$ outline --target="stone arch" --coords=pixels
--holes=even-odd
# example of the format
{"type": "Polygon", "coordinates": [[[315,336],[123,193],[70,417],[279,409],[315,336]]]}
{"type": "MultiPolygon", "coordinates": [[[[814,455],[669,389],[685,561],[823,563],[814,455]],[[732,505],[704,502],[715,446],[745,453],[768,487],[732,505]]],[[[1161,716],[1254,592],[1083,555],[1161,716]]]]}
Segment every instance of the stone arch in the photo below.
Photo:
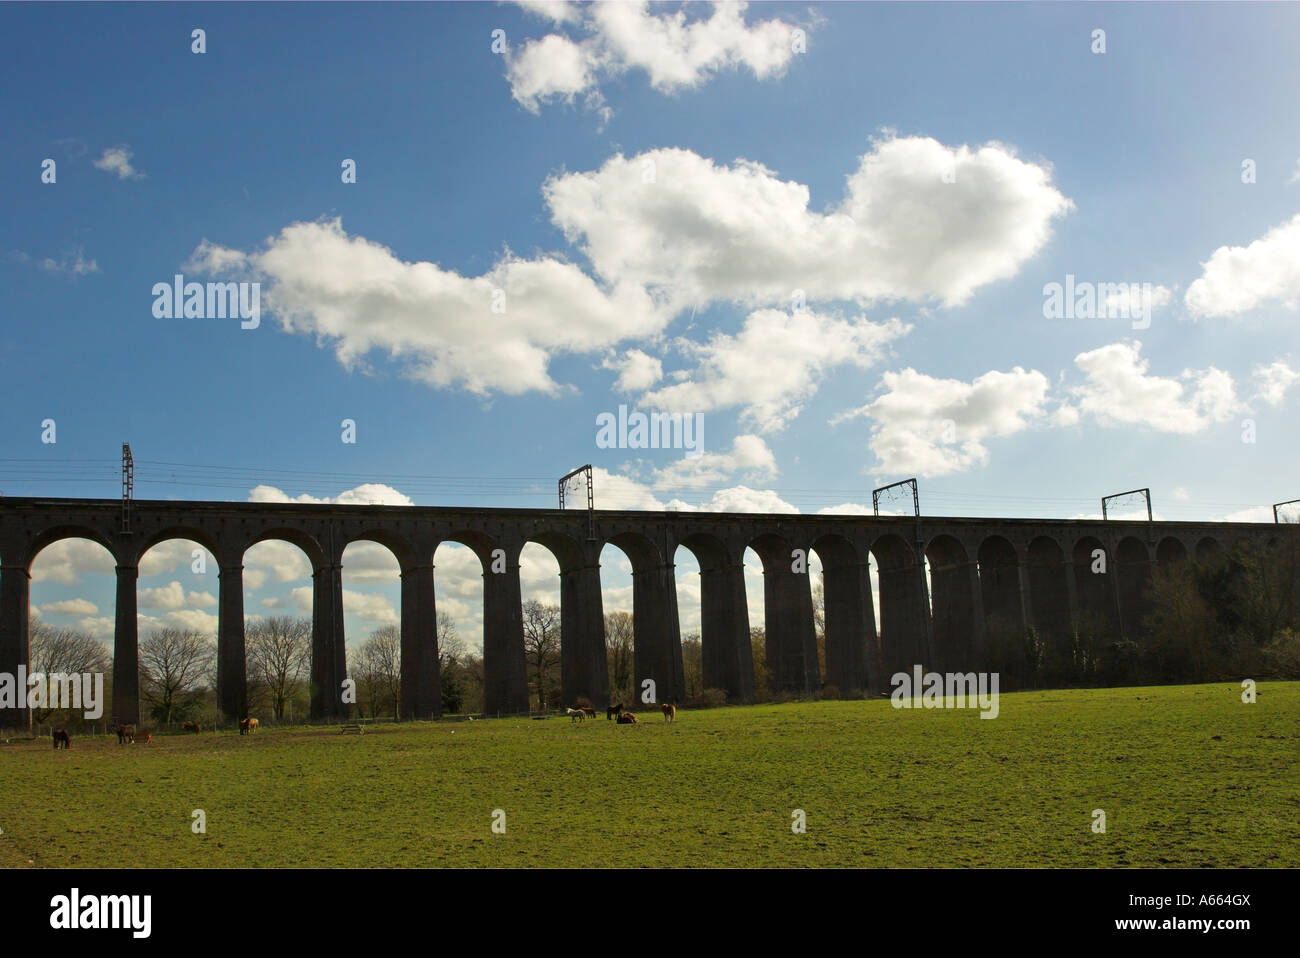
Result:
{"type": "Polygon", "coordinates": [[[1181,539],[1171,536],[1167,536],[1158,543],[1156,553],[1157,566],[1165,572],[1188,561],[1188,549],[1181,539]]]}
{"type": "MultiPolygon", "coordinates": [[[[317,720],[346,715],[350,708],[343,700],[343,683],[346,677],[346,652],[343,642],[343,618],[341,565],[327,557],[318,540],[301,529],[290,526],[265,528],[249,538],[238,556],[240,562],[222,570],[231,585],[223,584],[222,626],[219,637],[219,667],[225,674],[246,673],[242,608],[242,573],[248,552],[260,544],[272,542],[284,543],[296,547],[307,560],[312,580],[312,648],[310,672],[310,716],[317,720]],[[235,592],[239,594],[239,616],[234,615],[235,592]],[[236,575],[241,583],[238,591],[232,587],[236,575]]],[[[222,707],[228,718],[243,718],[235,693],[227,685],[222,707]]]]}
{"type": "MultiPolygon", "coordinates": [[[[412,617],[407,606],[407,572],[414,569],[414,552],[404,540],[390,534],[367,531],[339,538],[339,582],[341,617],[337,639],[344,645],[345,664],[350,654],[359,658],[363,645],[375,639],[386,644],[395,640],[398,650],[398,689],[391,704],[387,699],[387,688],[380,701],[371,700],[363,703],[364,689],[358,687],[356,704],[362,713],[368,704],[372,718],[431,718],[438,714],[438,709],[426,703],[412,712],[410,695],[419,695],[420,678],[426,685],[438,683],[436,632],[436,615],[431,607],[412,617]],[[391,590],[394,584],[398,587],[397,622],[387,621],[387,617],[374,616],[369,624],[357,629],[357,617],[365,618],[364,604],[381,602],[391,610],[385,588],[391,590]],[[353,652],[346,650],[349,630],[346,620],[350,611],[353,616],[353,652]],[[414,636],[406,634],[408,621],[418,625],[414,636]],[[388,581],[377,588],[374,579],[381,576],[388,581]],[[372,561],[367,570],[363,559],[368,552],[372,561]],[[396,583],[391,577],[396,572],[396,583]]],[[[387,667],[389,655],[385,652],[378,660],[387,667]]],[[[431,561],[426,560],[424,567],[432,574],[431,561]]]]}
{"type": "Polygon", "coordinates": [[[884,677],[901,672],[910,674],[914,665],[929,667],[932,660],[927,596],[924,581],[924,570],[912,545],[897,534],[890,533],[877,538],[870,547],[878,572],[880,603],[880,645],[884,677]]]}
{"type": "Polygon", "coordinates": [[[1075,631],[1072,597],[1072,565],[1060,543],[1054,537],[1043,535],[1031,540],[1027,553],[1027,574],[1032,622],[1044,647],[1045,666],[1059,678],[1071,678],[1075,663],[1073,654],[1075,631]]]}
{"type": "Polygon", "coordinates": [[[811,545],[821,561],[823,572],[823,603],[826,667],[826,681],[847,695],[880,688],[879,650],[868,565],[852,541],[839,534],[826,534],[811,545]]]}
{"type": "Polygon", "coordinates": [[[1144,618],[1149,610],[1149,594],[1152,578],[1151,557],[1146,543],[1133,536],[1127,536],[1120,541],[1116,549],[1117,585],[1121,627],[1125,637],[1134,641],[1140,635],[1144,618]]]}
{"type": "Polygon", "coordinates": [[[214,536],[197,526],[173,525],[156,531],[140,542],[138,550],[138,558],[142,559],[149,550],[165,541],[176,540],[192,541],[203,547],[215,560],[219,568],[226,563],[226,554],[214,536]]]}
{"type": "Polygon", "coordinates": [[[700,569],[702,667],[704,688],[720,688],[727,693],[728,701],[749,702],[755,698],[755,681],[743,563],[720,538],[706,533],[696,533],[683,538],[678,545],[693,555],[700,569]]]}
{"type": "Polygon", "coordinates": [[[1119,638],[1118,609],[1113,581],[1116,573],[1114,566],[1115,558],[1100,540],[1093,536],[1084,536],[1076,541],[1072,551],[1079,630],[1094,638],[1119,638]]]}
{"type": "Polygon", "coordinates": [[[930,540],[925,552],[929,567],[930,601],[933,636],[934,668],[938,671],[967,671],[979,667],[982,657],[982,623],[977,620],[976,566],[971,561],[963,544],[952,535],[939,535],[930,540]]]}
{"type": "Polygon", "coordinates": [[[1198,540],[1195,549],[1195,558],[1198,563],[1207,564],[1215,564],[1223,559],[1223,548],[1218,539],[1207,535],[1198,540]]]}
{"type": "Polygon", "coordinates": [[[116,564],[121,565],[124,557],[134,562],[135,555],[126,556],[120,555],[117,546],[110,538],[95,527],[77,524],[62,524],[46,528],[31,538],[22,566],[30,573],[32,564],[40,553],[48,547],[62,540],[75,538],[89,540],[104,547],[116,564]]]}
{"type": "MultiPolygon", "coordinates": [[[[197,545],[212,557],[214,567],[210,570],[205,556],[200,572],[196,573],[192,554],[180,562],[189,573],[201,575],[205,594],[217,593],[217,627],[212,633],[202,630],[206,635],[215,634],[217,642],[216,679],[217,702],[227,717],[247,716],[247,689],[244,638],[242,570],[227,571],[223,555],[212,537],[202,530],[191,526],[176,525],[159,530],[142,541],[137,552],[134,590],[137,611],[152,608],[140,601],[141,592],[155,591],[151,586],[141,590],[140,579],[171,574],[165,571],[146,573],[142,570],[150,551],[172,542],[197,545]],[[236,593],[233,597],[236,613],[233,622],[229,617],[232,590],[236,593]]],[[[179,579],[172,579],[173,583],[186,593],[179,579]]]]}
{"type": "Polygon", "coordinates": [[[983,540],[977,554],[983,604],[986,618],[996,618],[1021,625],[1025,622],[1023,599],[1020,582],[1020,563],[1017,551],[1010,541],[1000,535],[992,535],[983,540]]]}
{"type": "MultiPolygon", "coordinates": [[[[32,540],[22,565],[5,571],[2,587],[7,606],[10,602],[18,620],[5,623],[14,633],[5,637],[5,660],[0,667],[13,674],[19,665],[31,667],[30,629],[31,583],[35,564],[44,551],[63,542],[78,540],[87,541],[103,550],[110,561],[110,567],[97,572],[115,577],[113,611],[114,629],[112,653],[113,683],[112,711],[105,714],[110,721],[139,722],[138,677],[138,635],[135,554],[128,556],[129,565],[123,565],[121,555],[94,529],[78,525],[62,525],[46,529],[32,540]]],[[[22,709],[6,713],[17,718],[16,725],[30,728],[30,711],[22,709]]]]}
{"type": "Polygon", "coordinates": [[[763,533],[753,538],[748,545],[759,556],[763,566],[764,586],[764,618],[766,661],[770,685],[773,691],[810,693],[820,690],[821,684],[811,592],[811,577],[807,570],[807,550],[803,549],[802,572],[795,572],[795,548],[788,539],[773,533],[763,533]]]}
{"type": "Polygon", "coordinates": [[[633,692],[640,702],[647,680],[654,682],[655,702],[679,704],[685,697],[685,682],[675,578],[658,545],[641,533],[624,532],[611,536],[605,542],[625,553],[632,566],[634,647],[633,692]]]}
{"type": "Polygon", "coordinates": [[[560,567],[561,603],[561,692],[564,702],[571,706],[583,697],[601,709],[608,705],[608,666],[604,635],[604,625],[598,553],[592,554],[590,547],[562,532],[542,532],[529,535],[526,541],[543,546],[555,557],[560,567]]]}

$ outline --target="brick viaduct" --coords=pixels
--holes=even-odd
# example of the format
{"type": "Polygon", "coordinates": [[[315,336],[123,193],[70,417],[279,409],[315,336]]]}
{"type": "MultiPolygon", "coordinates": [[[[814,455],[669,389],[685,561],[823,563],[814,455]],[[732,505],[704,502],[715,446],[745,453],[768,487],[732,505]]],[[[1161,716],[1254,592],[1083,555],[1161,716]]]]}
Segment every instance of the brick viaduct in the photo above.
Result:
{"type": "MultiPolygon", "coordinates": [[[[742,555],[750,546],[763,562],[767,667],[775,690],[811,691],[826,682],[846,691],[886,688],[888,676],[918,663],[939,671],[978,669],[982,663],[987,618],[999,614],[1051,637],[1068,634],[1086,610],[1104,616],[1118,633],[1133,636],[1144,611],[1144,591],[1156,567],[1222,552],[1241,540],[1259,545],[1295,529],[1272,524],[834,516],[672,512],[457,508],[155,501],[132,502],[127,533],[118,500],[4,498],[0,500],[0,672],[15,673],[28,659],[30,565],[41,549],[63,538],[82,537],[102,544],[115,559],[117,574],[112,717],[117,722],[138,722],[137,582],[139,561],[149,548],[167,539],[190,539],[210,551],[219,569],[218,701],[226,716],[246,714],[243,555],[255,543],[276,538],[300,546],[313,567],[311,716],[324,719],[343,713],[340,691],[346,674],[341,577],[343,548],[359,539],[383,544],[396,556],[401,572],[401,706],[407,718],[440,714],[433,553],[442,541],[458,542],[474,550],[483,565],[485,713],[526,711],[528,702],[518,557],[525,542],[550,549],[561,568],[562,690],[566,703],[583,695],[602,708],[609,702],[599,558],[606,543],[620,547],[633,565],[634,679],[654,678],[662,702],[685,697],[673,557],[680,545],[693,553],[701,570],[703,682],[742,702],[755,694],[742,555]],[[817,553],[824,570],[826,675],[820,675],[809,576],[793,571],[795,550],[817,553]],[[869,553],[879,569],[879,636],[868,569],[869,553]],[[1093,573],[1097,549],[1104,550],[1106,572],[1093,573]]],[[[0,726],[25,725],[26,713],[0,715],[0,726]]]]}

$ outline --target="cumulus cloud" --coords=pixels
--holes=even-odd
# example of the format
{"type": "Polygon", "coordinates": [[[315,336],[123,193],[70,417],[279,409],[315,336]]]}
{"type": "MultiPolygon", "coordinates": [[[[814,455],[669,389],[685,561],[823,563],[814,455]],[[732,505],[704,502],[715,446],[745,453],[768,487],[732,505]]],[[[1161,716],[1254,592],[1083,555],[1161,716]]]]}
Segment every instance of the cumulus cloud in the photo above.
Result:
{"type": "Polygon", "coordinates": [[[774,492],[770,490],[753,489],[744,485],[719,490],[714,493],[710,499],[697,505],[676,498],[666,505],[668,510],[685,511],[749,513],[800,513],[798,508],[783,500],[774,492]]]}
{"type": "MultiPolygon", "coordinates": [[[[623,390],[649,389],[663,373],[660,362],[639,349],[609,357],[622,343],[655,339],[684,309],[721,301],[757,309],[830,300],[908,300],[960,305],[982,285],[1013,275],[1049,239],[1051,222],[1073,205],[1052,186],[1049,168],[1021,160],[1002,144],[949,148],[929,138],[890,136],[878,140],[849,178],[845,199],[827,214],[809,210],[810,190],[745,159],[726,167],[682,149],[657,150],[629,159],[617,154],[597,170],[552,176],[542,190],[553,220],[589,259],[594,275],[555,255],[524,259],[507,251],[483,274],[469,277],[428,262],[406,262],[377,242],[346,234],[339,219],[288,225],[251,253],[202,241],[189,259],[193,269],[215,275],[252,277],[263,283],[263,302],[286,331],[318,338],[349,368],[363,365],[372,352],[385,353],[410,376],[436,388],[458,388],[480,395],[566,392],[548,373],[553,356],[604,352],[623,390]]],[[[793,314],[758,313],[739,334],[699,346],[700,367],[681,390],[656,394],[661,401],[722,405],[740,402],[737,362],[762,340],[792,344],[796,366],[763,377],[764,395],[745,408],[766,431],[788,420],[815,387],[794,382],[830,368],[833,348],[846,348],[849,364],[869,364],[885,341],[902,334],[904,326],[840,319],[822,310],[796,309],[793,314]]]]}
{"type": "Polygon", "coordinates": [[[751,312],[738,335],[717,332],[707,344],[683,342],[682,347],[697,358],[697,366],[686,379],[642,396],[641,403],[675,412],[705,412],[733,406],[742,406],[742,417],[764,433],[779,430],[795,418],[829,370],[841,364],[867,368],[880,360],[888,344],[904,335],[912,328],[896,319],[874,324],[863,318],[845,320],[803,309],[792,312],[768,309],[751,312]]]}
{"type": "Polygon", "coordinates": [[[213,272],[243,269],[264,282],[263,299],[286,330],[332,343],[339,361],[351,369],[374,349],[405,360],[407,374],[436,388],[460,387],[477,394],[499,391],[514,396],[534,390],[556,395],[560,389],[546,371],[552,353],[606,350],[622,340],[656,334],[670,318],[657,309],[643,290],[625,282],[604,289],[574,265],[550,256],[528,261],[506,253],[486,274],[470,278],[427,262],[404,262],[382,245],[346,233],[339,220],[294,223],[269,240],[265,249],[244,255],[204,241],[190,260],[213,272]]]}
{"type": "Polygon", "coordinates": [[[1300,213],[1285,223],[1275,227],[1247,246],[1221,246],[1202,265],[1202,275],[1190,285],[1185,296],[1185,304],[1192,315],[1198,317],[1215,317],[1234,316],[1259,306],[1274,303],[1292,311],[1300,307],[1300,213]]]}
{"type": "Polygon", "coordinates": [[[835,423],[862,416],[873,423],[869,447],[877,458],[879,473],[935,477],[968,470],[988,463],[987,438],[1013,435],[1045,417],[1050,382],[1042,372],[1015,367],[1010,372],[990,371],[969,382],[931,377],[911,368],[883,374],[882,381],[884,392],[870,403],[835,417],[835,423]]]}
{"type": "Polygon", "coordinates": [[[82,583],[81,575],[89,573],[99,573],[115,576],[116,563],[109,551],[100,544],[86,539],[70,538],[57,541],[43,549],[33,561],[30,569],[33,583],[52,582],[64,585],[77,585],[82,583]]]}
{"type": "Polygon", "coordinates": [[[701,488],[719,483],[741,472],[762,479],[773,479],[778,472],[775,458],[769,447],[759,436],[741,435],[734,438],[730,453],[705,453],[697,457],[681,459],[655,471],[653,482],[654,488],[661,490],[701,488]]]}
{"type": "Polygon", "coordinates": [[[1240,407],[1231,375],[1213,367],[1200,370],[1185,370],[1175,378],[1149,375],[1149,361],[1140,357],[1141,342],[1130,343],[1115,343],[1075,356],[1075,364],[1086,376],[1087,382],[1070,390],[1081,413],[1092,416],[1100,425],[1139,424],[1164,432],[1187,434],[1202,431],[1213,423],[1227,421],[1240,407]]]}
{"type": "Polygon", "coordinates": [[[62,600],[42,604],[39,608],[40,612],[45,615],[51,614],[68,615],[93,616],[97,615],[99,611],[97,604],[82,598],[62,600]]]}
{"type": "Polygon", "coordinates": [[[1268,365],[1260,364],[1254,369],[1253,378],[1258,386],[1255,398],[1275,407],[1281,405],[1287,392],[1300,381],[1300,373],[1292,369],[1286,361],[1278,360],[1268,365]]]}
{"type": "Polygon", "coordinates": [[[173,581],[164,586],[139,590],[137,602],[139,608],[166,611],[177,611],[189,608],[205,608],[217,605],[217,600],[211,593],[191,591],[186,593],[179,581],[173,581]]]}
{"type": "Polygon", "coordinates": [[[131,162],[133,151],[127,145],[118,145],[113,147],[106,148],[98,159],[92,163],[96,168],[114,174],[120,179],[134,179],[143,178],[145,174],[134,167],[131,162]]]}
{"type": "Polygon", "coordinates": [[[541,105],[558,101],[569,103],[582,94],[590,107],[603,107],[604,99],[599,90],[601,81],[633,71],[645,72],[653,88],[664,93],[674,93],[699,86],[720,72],[745,68],[760,80],[783,76],[796,53],[795,25],[776,19],[746,24],[746,3],[715,3],[710,17],[688,20],[685,8],[669,13],[651,14],[645,2],[596,3],[582,8],[572,4],[528,4],[530,11],[549,18],[556,26],[568,24],[586,34],[580,41],[556,32],[537,40],[529,40],[506,56],[506,75],[514,99],[530,112],[538,113],[541,105]]]}
{"type": "Polygon", "coordinates": [[[657,149],[631,158],[616,154],[597,171],[560,174],[549,179],[543,189],[555,224],[587,254],[598,276],[646,287],[675,310],[719,299],[758,305],[788,304],[797,289],[811,300],[937,300],[948,306],[966,302],[978,287],[1011,276],[1049,240],[1052,221],[1074,206],[1052,185],[1050,168],[1019,159],[1011,148],[998,143],[950,148],[931,138],[886,136],[877,141],[848,178],[843,202],[824,214],[809,209],[809,187],[783,179],[761,164],[740,160],[727,167],[682,148],[657,149]],[[954,169],[955,183],[943,180],[954,169]]]}
{"type": "Polygon", "coordinates": [[[412,500],[392,487],[381,483],[366,483],[345,491],[334,497],[315,497],[308,494],[293,496],[276,487],[264,484],[257,485],[250,491],[248,501],[253,502],[355,505],[413,505],[412,500]]]}
{"type": "Polygon", "coordinates": [[[619,374],[615,386],[618,391],[624,393],[639,392],[650,388],[663,377],[662,362],[639,349],[631,349],[619,356],[608,356],[602,363],[602,368],[615,371],[619,374]]]}

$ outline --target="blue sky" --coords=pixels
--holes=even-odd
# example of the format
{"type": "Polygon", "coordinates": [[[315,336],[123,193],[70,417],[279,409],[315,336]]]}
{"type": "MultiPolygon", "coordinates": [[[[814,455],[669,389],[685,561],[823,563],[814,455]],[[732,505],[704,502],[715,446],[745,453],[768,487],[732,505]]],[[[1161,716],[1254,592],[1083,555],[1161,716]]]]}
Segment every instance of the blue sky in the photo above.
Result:
{"type": "MultiPolygon", "coordinates": [[[[819,511],[869,507],[872,487],[916,475],[928,515],[1090,516],[1102,494],[1149,485],[1158,517],[1271,519],[1270,503],[1295,497],[1300,241],[1300,10],[1293,5],[827,4],[536,6],[485,4],[8,5],[0,9],[0,87],[4,101],[0,274],[8,295],[0,362],[5,384],[3,494],[115,497],[121,441],[133,444],[138,498],[380,500],[433,505],[552,506],[557,477],[586,461],[595,466],[597,507],[819,511]],[[228,318],[156,318],[152,288],[174,276],[259,283],[262,312],[254,330],[228,318]],[[597,447],[596,416],[620,406],[703,416],[705,453],[597,447]],[[1150,324],[1116,315],[1049,319],[1043,287],[1067,278],[1146,290],[1150,324]],[[356,443],[341,442],[342,420],[356,422],[356,443]],[[341,182],[343,160],[356,161],[356,183],[341,182]],[[191,52],[195,28],[205,30],[206,53],[191,52]]],[[[32,602],[46,619],[112,633],[111,562],[72,542],[37,558],[32,602]]],[[[158,548],[141,580],[143,624],[215,625],[216,584],[188,574],[188,548],[158,548]]],[[[345,557],[349,642],[396,617],[395,563],[377,548],[357,545],[345,557]]],[[[293,610],[310,574],[292,546],[249,555],[249,615],[293,610]]],[[[477,641],[478,577],[464,549],[438,552],[439,601],[477,641]]],[[[623,556],[608,549],[606,609],[631,606],[623,556]]],[[[535,546],[526,585],[542,598],[553,593],[553,560],[535,546]]],[[[689,593],[693,564],[682,554],[678,582],[689,593]]],[[[699,617],[683,595],[683,629],[699,617]]]]}

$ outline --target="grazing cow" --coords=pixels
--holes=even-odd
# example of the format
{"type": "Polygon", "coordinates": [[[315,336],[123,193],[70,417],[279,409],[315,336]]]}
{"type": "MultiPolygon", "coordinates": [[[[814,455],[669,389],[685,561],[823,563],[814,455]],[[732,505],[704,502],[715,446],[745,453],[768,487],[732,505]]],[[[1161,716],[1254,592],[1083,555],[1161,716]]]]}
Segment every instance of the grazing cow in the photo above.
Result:
{"type": "Polygon", "coordinates": [[[675,721],[676,709],[675,704],[663,703],[661,707],[665,720],[669,722],[675,721]]]}
{"type": "Polygon", "coordinates": [[[240,735],[254,733],[258,728],[258,720],[255,718],[246,718],[240,722],[240,735]]]}
{"type": "Polygon", "coordinates": [[[148,744],[152,742],[151,733],[146,733],[144,739],[145,743],[148,744]]]}
{"type": "Polygon", "coordinates": [[[624,706],[621,704],[611,705],[606,709],[607,715],[607,720],[620,716],[623,712],[624,706]]]}
{"type": "Polygon", "coordinates": [[[192,732],[197,734],[201,732],[201,725],[193,722],[186,722],[182,724],[183,731],[192,732]]]}
{"type": "Polygon", "coordinates": [[[571,717],[571,721],[581,722],[585,721],[586,713],[580,709],[566,708],[566,713],[571,717]]]}
{"type": "Polygon", "coordinates": [[[65,729],[54,729],[52,732],[53,746],[54,750],[65,749],[70,749],[70,737],[65,729]]]}
{"type": "Polygon", "coordinates": [[[622,712],[617,719],[617,724],[638,724],[635,715],[629,712],[622,712]]]}
{"type": "Polygon", "coordinates": [[[134,744],[135,738],[135,727],[132,725],[119,725],[115,727],[118,738],[119,744],[134,744]]]}
{"type": "Polygon", "coordinates": [[[594,707],[586,706],[579,706],[580,710],[586,714],[589,717],[593,719],[595,718],[596,714],[594,707]]]}

